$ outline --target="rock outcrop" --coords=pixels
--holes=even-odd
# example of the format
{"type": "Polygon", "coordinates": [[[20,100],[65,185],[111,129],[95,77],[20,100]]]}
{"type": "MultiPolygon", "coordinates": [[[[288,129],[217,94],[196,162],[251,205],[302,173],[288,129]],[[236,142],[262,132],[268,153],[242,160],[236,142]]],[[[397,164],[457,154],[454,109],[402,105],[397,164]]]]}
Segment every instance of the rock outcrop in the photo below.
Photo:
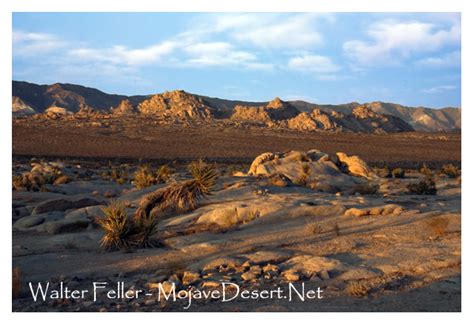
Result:
{"type": "Polygon", "coordinates": [[[366,163],[356,156],[349,157],[343,153],[339,153],[337,158],[331,159],[329,155],[318,150],[314,149],[307,152],[296,151],[292,151],[284,153],[264,153],[255,158],[248,171],[248,175],[271,178],[275,175],[282,175],[296,185],[306,186],[316,190],[327,192],[334,192],[350,190],[361,184],[367,184],[377,178],[370,168],[366,163]]]}
{"type": "Polygon", "coordinates": [[[33,115],[37,113],[30,105],[26,103],[20,98],[16,96],[12,96],[12,115],[15,116],[24,116],[33,115]]]}
{"type": "Polygon", "coordinates": [[[295,117],[301,112],[296,108],[290,104],[281,100],[280,98],[276,97],[274,100],[270,101],[267,105],[263,106],[243,106],[239,105],[235,106],[232,114],[231,119],[235,120],[239,120],[255,122],[268,122],[284,120],[290,119],[295,117]]]}
{"type": "Polygon", "coordinates": [[[137,112],[137,111],[133,104],[127,99],[123,100],[122,100],[118,106],[112,109],[112,113],[115,115],[127,115],[132,114],[137,112]]]}
{"type": "Polygon", "coordinates": [[[153,115],[170,116],[182,118],[187,118],[208,119],[212,117],[212,108],[207,105],[202,99],[191,94],[189,94],[183,91],[177,90],[178,91],[167,92],[155,95],[139,104],[137,109],[140,113],[153,115]]]}

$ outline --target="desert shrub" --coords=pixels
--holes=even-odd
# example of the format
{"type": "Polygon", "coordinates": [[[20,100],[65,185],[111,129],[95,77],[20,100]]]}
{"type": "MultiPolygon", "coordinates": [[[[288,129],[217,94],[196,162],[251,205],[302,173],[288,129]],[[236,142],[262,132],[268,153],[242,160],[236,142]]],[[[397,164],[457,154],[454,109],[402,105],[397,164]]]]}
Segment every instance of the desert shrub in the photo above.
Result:
{"type": "Polygon", "coordinates": [[[404,178],[405,176],[405,171],[401,168],[396,168],[392,170],[392,176],[395,178],[404,178]]]}
{"type": "Polygon", "coordinates": [[[433,177],[433,173],[431,169],[425,164],[427,163],[423,163],[422,167],[420,168],[420,172],[425,175],[425,176],[430,178],[433,177]]]}
{"type": "Polygon", "coordinates": [[[134,245],[139,247],[144,248],[154,247],[156,243],[152,240],[152,236],[157,233],[158,229],[157,230],[158,219],[153,215],[143,215],[139,218],[134,220],[133,237],[132,235],[134,245]]]}
{"type": "Polygon", "coordinates": [[[426,221],[427,226],[429,227],[434,234],[438,236],[442,236],[444,235],[449,224],[449,220],[447,218],[439,217],[438,218],[434,218],[426,221]]]}
{"type": "Polygon", "coordinates": [[[41,191],[45,189],[45,185],[50,184],[54,184],[58,180],[59,180],[56,185],[62,184],[70,180],[66,177],[56,163],[48,163],[42,162],[40,163],[32,163],[33,167],[29,172],[25,172],[20,175],[16,175],[12,176],[12,190],[41,191]]]}
{"type": "Polygon", "coordinates": [[[102,246],[109,250],[117,250],[129,248],[131,244],[132,224],[126,213],[124,204],[116,202],[114,202],[102,209],[106,217],[96,219],[97,224],[100,226],[105,233],[100,242],[102,246]]]}
{"type": "Polygon", "coordinates": [[[135,173],[134,176],[133,184],[139,189],[148,187],[154,185],[156,182],[156,175],[151,171],[150,166],[146,165],[141,165],[135,173]]]}
{"type": "Polygon", "coordinates": [[[165,183],[170,179],[172,172],[169,166],[167,165],[163,165],[159,168],[158,169],[156,175],[156,181],[159,183],[165,183]]]}
{"type": "Polygon", "coordinates": [[[155,243],[151,239],[152,236],[157,233],[157,226],[158,220],[153,216],[143,214],[133,219],[128,217],[123,203],[117,202],[113,202],[103,209],[105,217],[96,219],[97,223],[105,233],[100,242],[102,246],[111,251],[128,249],[133,247],[142,248],[153,247],[155,243]]]}
{"type": "Polygon", "coordinates": [[[140,203],[140,205],[135,214],[135,218],[140,217],[142,215],[148,216],[153,215],[161,215],[170,212],[183,212],[193,210],[197,207],[197,202],[199,198],[210,195],[216,179],[217,175],[215,167],[201,160],[192,163],[187,167],[193,177],[192,179],[180,182],[175,182],[164,188],[159,189],[145,196],[140,203]]]}
{"type": "Polygon", "coordinates": [[[422,180],[417,183],[412,183],[407,185],[407,188],[410,194],[425,195],[436,195],[437,191],[435,181],[430,177],[426,177],[426,178],[422,180]]]}
{"type": "Polygon", "coordinates": [[[450,178],[455,178],[460,176],[460,172],[458,168],[452,164],[446,164],[442,166],[441,173],[449,177],[450,178]]]}
{"type": "Polygon", "coordinates": [[[336,236],[340,236],[341,233],[339,224],[336,222],[333,227],[334,233],[335,231],[336,236]]]}
{"type": "Polygon", "coordinates": [[[112,180],[114,180],[117,184],[122,185],[128,181],[128,174],[125,169],[119,168],[113,168],[111,171],[110,175],[112,180]]]}
{"type": "Polygon", "coordinates": [[[373,195],[377,193],[380,187],[378,184],[372,183],[361,183],[363,184],[358,184],[353,187],[353,191],[354,193],[358,193],[361,195],[373,195]]]}
{"type": "Polygon", "coordinates": [[[349,295],[361,297],[366,296],[368,295],[370,288],[360,281],[350,281],[346,287],[346,291],[349,295]]]}

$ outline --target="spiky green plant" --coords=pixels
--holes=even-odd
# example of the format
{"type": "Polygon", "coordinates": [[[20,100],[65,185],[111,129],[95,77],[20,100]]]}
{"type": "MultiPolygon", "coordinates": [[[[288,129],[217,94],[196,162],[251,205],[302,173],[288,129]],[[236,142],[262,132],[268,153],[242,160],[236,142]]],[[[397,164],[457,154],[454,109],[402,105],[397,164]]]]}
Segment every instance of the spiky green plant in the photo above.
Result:
{"type": "Polygon", "coordinates": [[[113,202],[103,209],[105,217],[96,219],[97,224],[102,228],[105,233],[100,242],[100,244],[108,250],[117,250],[126,249],[131,246],[131,238],[133,226],[126,213],[124,204],[119,202],[113,202]]]}
{"type": "Polygon", "coordinates": [[[138,219],[143,216],[161,216],[170,212],[183,212],[193,210],[197,208],[197,201],[206,195],[210,195],[216,179],[217,175],[215,167],[201,160],[192,163],[187,167],[194,179],[181,182],[175,182],[164,188],[159,189],[145,196],[140,203],[140,207],[136,211],[134,218],[138,219]]]}
{"type": "Polygon", "coordinates": [[[153,215],[148,215],[141,214],[140,218],[134,219],[134,230],[133,228],[134,235],[132,236],[134,245],[141,248],[148,248],[156,246],[156,242],[152,240],[152,236],[156,234],[158,230],[158,219],[153,215]]]}

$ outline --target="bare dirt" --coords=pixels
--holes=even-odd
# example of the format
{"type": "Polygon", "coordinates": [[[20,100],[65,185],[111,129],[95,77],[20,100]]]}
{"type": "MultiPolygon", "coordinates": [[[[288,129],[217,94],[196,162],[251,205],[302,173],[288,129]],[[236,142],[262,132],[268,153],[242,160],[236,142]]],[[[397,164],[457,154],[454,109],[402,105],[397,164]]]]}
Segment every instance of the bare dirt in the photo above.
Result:
{"type": "Polygon", "coordinates": [[[274,129],[245,125],[237,127],[217,123],[210,125],[206,123],[181,124],[162,123],[162,121],[137,116],[129,119],[124,117],[99,120],[80,120],[16,119],[13,124],[13,154],[31,156],[96,158],[148,159],[164,161],[177,160],[190,160],[198,158],[205,158],[210,160],[251,162],[259,153],[295,150],[305,151],[316,148],[331,154],[341,151],[353,155],[358,155],[370,163],[384,162],[394,165],[418,165],[426,162],[434,167],[447,162],[461,163],[461,133],[423,133],[419,132],[407,133],[382,134],[307,132],[274,129]]]}

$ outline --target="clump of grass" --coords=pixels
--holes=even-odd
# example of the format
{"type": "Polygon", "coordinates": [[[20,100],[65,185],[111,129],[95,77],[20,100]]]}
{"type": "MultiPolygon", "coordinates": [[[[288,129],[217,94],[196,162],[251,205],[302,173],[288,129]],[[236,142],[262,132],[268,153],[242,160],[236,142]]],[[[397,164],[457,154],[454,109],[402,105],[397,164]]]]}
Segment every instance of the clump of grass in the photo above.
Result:
{"type": "Polygon", "coordinates": [[[96,221],[105,233],[100,242],[103,247],[110,251],[131,249],[133,247],[141,248],[154,247],[154,243],[151,239],[152,236],[157,233],[157,224],[158,220],[153,216],[147,215],[141,215],[133,219],[128,217],[123,203],[117,202],[113,202],[103,209],[105,217],[96,219],[96,221]]]}
{"type": "Polygon", "coordinates": [[[434,234],[439,237],[444,235],[449,224],[449,220],[447,218],[439,217],[438,218],[434,218],[426,221],[427,226],[431,229],[434,234]]]}
{"type": "Polygon", "coordinates": [[[140,205],[135,214],[135,218],[139,217],[142,215],[148,216],[153,215],[162,215],[171,212],[184,212],[196,209],[198,199],[211,194],[212,189],[215,184],[217,173],[214,165],[208,164],[201,160],[192,163],[187,167],[193,179],[185,181],[173,183],[164,188],[159,189],[145,196],[140,203],[140,205]]]}
{"type": "Polygon", "coordinates": [[[433,173],[431,169],[425,164],[427,163],[423,163],[422,167],[420,168],[420,172],[426,176],[426,177],[431,178],[433,177],[433,173]]]}
{"type": "Polygon", "coordinates": [[[133,183],[136,187],[140,189],[148,187],[154,185],[156,182],[156,177],[154,173],[151,170],[149,165],[141,165],[135,173],[133,183]]]}
{"type": "Polygon", "coordinates": [[[359,297],[363,297],[368,295],[370,290],[370,288],[360,281],[350,281],[347,286],[346,288],[346,292],[350,295],[359,297]]]}
{"type": "Polygon", "coordinates": [[[452,164],[446,164],[442,166],[441,173],[449,177],[450,178],[456,178],[460,176],[460,172],[458,168],[452,164]]]}
{"type": "Polygon", "coordinates": [[[437,191],[435,181],[430,177],[426,177],[426,178],[422,180],[417,183],[412,183],[407,185],[407,188],[410,194],[423,195],[436,195],[437,191]]]}
{"type": "Polygon", "coordinates": [[[167,165],[163,165],[159,168],[158,169],[156,175],[156,181],[159,183],[165,183],[170,179],[172,172],[169,166],[167,165]]]}
{"type": "Polygon", "coordinates": [[[405,171],[401,168],[396,168],[392,170],[392,176],[395,178],[404,178],[405,176],[405,171]]]}
{"type": "Polygon", "coordinates": [[[333,227],[334,233],[335,231],[336,236],[340,236],[341,233],[340,230],[339,224],[336,222],[333,227]]]}
{"type": "Polygon", "coordinates": [[[112,168],[110,175],[111,179],[115,181],[117,184],[122,185],[128,181],[128,174],[124,169],[120,168],[121,169],[116,168],[112,168]]]}

